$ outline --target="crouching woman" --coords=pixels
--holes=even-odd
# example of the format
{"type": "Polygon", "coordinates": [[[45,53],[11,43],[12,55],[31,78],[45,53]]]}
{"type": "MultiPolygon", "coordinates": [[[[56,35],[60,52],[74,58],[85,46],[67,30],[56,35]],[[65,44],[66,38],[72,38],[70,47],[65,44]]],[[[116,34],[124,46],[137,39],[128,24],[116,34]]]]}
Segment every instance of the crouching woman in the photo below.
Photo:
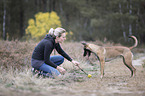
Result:
{"type": "Polygon", "coordinates": [[[62,43],[66,38],[66,30],[62,28],[58,28],[54,29],[52,27],[49,31],[49,34],[46,35],[44,39],[41,40],[35,48],[32,55],[31,61],[31,65],[34,69],[42,71],[46,73],[50,76],[56,77],[57,76],[61,76],[61,74],[63,74],[67,71],[64,68],[59,66],[60,65],[64,62],[64,58],[65,58],[69,61],[76,65],[80,64],[79,63],[79,62],[73,60],[61,47],[59,43],[62,43]],[[51,54],[53,50],[53,49],[57,49],[55,50],[61,55],[57,55],[51,56],[51,54]]]}

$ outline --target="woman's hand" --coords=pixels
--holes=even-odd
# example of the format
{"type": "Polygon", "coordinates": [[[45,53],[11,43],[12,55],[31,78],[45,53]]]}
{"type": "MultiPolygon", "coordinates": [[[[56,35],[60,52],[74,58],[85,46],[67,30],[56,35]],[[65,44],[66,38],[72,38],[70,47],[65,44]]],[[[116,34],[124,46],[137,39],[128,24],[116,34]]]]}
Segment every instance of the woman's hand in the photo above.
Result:
{"type": "Polygon", "coordinates": [[[62,67],[57,66],[57,68],[56,68],[61,74],[65,74],[66,70],[62,67]]]}
{"type": "Polygon", "coordinates": [[[79,64],[79,62],[77,61],[72,60],[72,63],[76,65],[74,66],[78,66],[79,64]]]}

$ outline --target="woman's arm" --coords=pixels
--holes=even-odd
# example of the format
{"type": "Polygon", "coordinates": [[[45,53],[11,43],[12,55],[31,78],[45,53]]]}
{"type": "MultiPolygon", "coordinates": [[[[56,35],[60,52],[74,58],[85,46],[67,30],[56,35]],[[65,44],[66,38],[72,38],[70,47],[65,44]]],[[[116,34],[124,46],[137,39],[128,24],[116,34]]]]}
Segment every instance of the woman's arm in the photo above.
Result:
{"type": "Polygon", "coordinates": [[[57,43],[59,44],[55,47],[58,53],[60,54],[68,60],[70,61],[77,66],[78,64],[79,66],[79,62],[76,61],[69,57],[70,56],[66,54],[61,47],[59,43],[57,43]]]}
{"type": "Polygon", "coordinates": [[[59,43],[58,42],[55,46],[55,48],[59,54],[60,54],[65,58],[70,61],[72,61],[72,59],[61,47],[59,43]]]}

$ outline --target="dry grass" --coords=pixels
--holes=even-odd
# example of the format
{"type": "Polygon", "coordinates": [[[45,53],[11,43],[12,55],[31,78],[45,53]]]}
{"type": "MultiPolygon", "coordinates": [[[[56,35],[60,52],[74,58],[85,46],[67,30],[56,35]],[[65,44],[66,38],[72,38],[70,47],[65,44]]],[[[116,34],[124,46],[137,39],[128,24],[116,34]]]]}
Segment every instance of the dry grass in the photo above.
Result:
{"type": "MultiPolygon", "coordinates": [[[[89,79],[86,75],[70,62],[66,60],[62,66],[67,70],[66,74],[64,75],[60,78],[53,79],[49,78],[38,77],[33,75],[31,71],[31,67],[30,64],[32,52],[37,43],[35,43],[31,41],[27,42],[11,41],[0,41],[0,62],[1,60],[0,67],[0,89],[1,87],[0,95],[5,96],[10,96],[10,93],[13,96],[19,95],[23,96],[30,95],[32,96],[32,94],[37,96],[38,95],[48,96],[48,93],[48,92],[52,92],[49,95],[57,95],[61,94],[70,95],[77,95],[73,93],[82,92],[84,91],[84,88],[86,90],[85,86],[92,88],[94,84],[89,82],[96,82],[93,80],[97,80],[97,84],[99,84],[98,90],[99,88],[101,89],[103,85],[103,83],[101,83],[100,78],[98,81],[100,71],[99,67],[99,63],[93,55],[90,58],[92,61],[94,65],[89,64],[83,56],[83,46],[79,43],[81,42],[66,42],[62,44],[62,48],[74,59],[80,62],[80,67],[81,67],[88,73],[92,74],[93,77],[89,79]],[[84,87],[83,91],[82,91],[76,88],[80,88],[82,86],[83,89],[84,87]],[[57,93],[54,91],[58,91],[57,93]],[[80,85],[80,87],[77,86],[80,85]]],[[[114,70],[115,66],[117,67],[117,64],[113,67],[108,68],[110,69],[106,69],[106,76],[105,81],[106,80],[114,76],[115,75],[110,72],[114,72],[109,70],[114,70]]],[[[124,69],[119,69],[123,72],[120,74],[124,74],[124,69]]],[[[136,48],[134,52],[138,52],[136,48]]],[[[139,55],[137,55],[136,58],[137,59],[139,55]]],[[[139,53],[140,51],[142,49],[139,49],[139,53]]],[[[116,76],[120,73],[115,73],[117,74],[116,76]]],[[[142,73],[145,71],[141,71],[142,73]]],[[[114,61],[110,62],[113,63],[113,62],[114,61]]],[[[80,96],[82,95],[81,93],[80,96]]]]}
{"type": "Polygon", "coordinates": [[[142,65],[144,69],[145,67],[145,60],[143,60],[143,64],[142,65]]]}
{"type": "MultiPolygon", "coordinates": [[[[76,67],[70,62],[66,60],[65,61],[63,65],[60,66],[63,66],[67,71],[67,73],[63,76],[60,78],[53,79],[40,77],[34,76],[31,71],[31,58],[32,52],[37,43],[32,42],[27,42],[9,41],[0,41],[0,59],[1,63],[0,67],[0,85],[4,87],[5,88],[12,88],[20,90],[36,91],[47,90],[49,90],[48,86],[50,86],[52,87],[57,85],[57,87],[62,86],[71,82],[81,82],[85,80],[86,79],[86,75],[84,74],[76,67]],[[40,89],[41,86],[41,90],[40,89]]],[[[82,63],[81,64],[80,66],[83,68],[85,68],[86,63],[85,65],[84,59],[82,55],[83,54],[83,50],[81,50],[83,46],[79,46],[81,45],[78,43],[67,43],[67,42],[64,44],[62,44],[63,48],[73,59],[77,60],[82,63]]],[[[51,54],[54,55],[54,54],[55,53],[51,54]]],[[[56,55],[58,54],[57,52],[56,55]]]]}

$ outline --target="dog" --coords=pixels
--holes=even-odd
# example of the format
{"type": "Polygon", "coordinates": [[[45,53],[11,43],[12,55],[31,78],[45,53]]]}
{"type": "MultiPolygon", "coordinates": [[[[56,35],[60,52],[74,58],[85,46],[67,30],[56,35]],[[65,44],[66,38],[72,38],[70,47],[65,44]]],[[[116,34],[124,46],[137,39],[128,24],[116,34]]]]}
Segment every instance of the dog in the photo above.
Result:
{"type": "Polygon", "coordinates": [[[134,36],[130,36],[130,38],[134,39],[134,43],[135,42],[133,46],[129,47],[119,46],[106,47],[100,46],[94,44],[83,42],[82,43],[84,46],[84,56],[86,56],[87,54],[88,58],[90,58],[88,57],[92,54],[91,53],[95,54],[95,55],[98,59],[100,63],[101,79],[103,78],[104,74],[104,69],[105,63],[106,61],[104,60],[107,60],[107,57],[113,57],[114,59],[119,56],[121,56],[123,59],[123,61],[127,68],[128,67],[130,69],[131,73],[131,77],[135,77],[134,76],[136,72],[136,70],[133,66],[132,63],[133,55],[131,51],[131,49],[135,48],[138,44],[138,41],[136,37],[134,36]]]}

